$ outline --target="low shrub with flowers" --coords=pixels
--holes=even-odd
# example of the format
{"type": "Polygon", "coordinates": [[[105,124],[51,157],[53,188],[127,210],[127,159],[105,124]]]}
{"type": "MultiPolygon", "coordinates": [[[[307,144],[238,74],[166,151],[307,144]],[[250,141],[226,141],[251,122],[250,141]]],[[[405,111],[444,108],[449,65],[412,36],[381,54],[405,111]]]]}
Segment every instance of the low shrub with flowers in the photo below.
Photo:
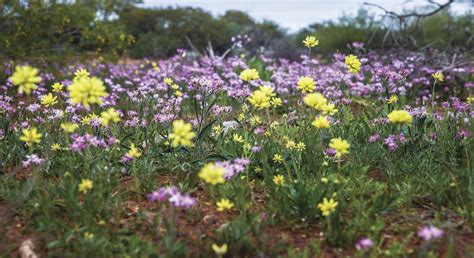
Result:
{"type": "Polygon", "coordinates": [[[42,67],[6,61],[0,79],[0,154],[0,213],[3,233],[0,238],[2,253],[8,254],[19,248],[19,235],[33,238],[35,251],[53,256],[102,257],[118,256],[223,257],[289,256],[293,257],[346,256],[398,257],[403,256],[435,256],[447,253],[449,257],[472,256],[474,220],[474,192],[472,127],[472,91],[474,66],[468,65],[447,70],[426,65],[429,57],[409,52],[381,53],[364,49],[361,43],[346,55],[337,52],[329,63],[311,56],[311,49],[319,45],[317,38],[311,35],[302,42],[309,50],[300,61],[276,60],[263,56],[232,55],[226,58],[189,56],[184,49],[168,60],[142,60],[130,63],[115,64],[98,62],[57,68],[42,67]]]}

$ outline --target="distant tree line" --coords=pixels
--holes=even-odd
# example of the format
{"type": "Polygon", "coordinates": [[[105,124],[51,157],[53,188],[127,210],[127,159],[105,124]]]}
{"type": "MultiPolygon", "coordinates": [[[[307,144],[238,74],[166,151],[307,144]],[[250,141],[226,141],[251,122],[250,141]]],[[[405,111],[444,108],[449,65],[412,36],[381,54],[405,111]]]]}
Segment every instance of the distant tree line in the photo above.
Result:
{"type": "Polygon", "coordinates": [[[352,42],[364,42],[366,47],[374,49],[400,47],[413,49],[429,47],[442,48],[460,48],[473,49],[474,26],[472,13],[459,16],[452,15],[449,11],[443,10],[422,19],[407,19],[402,28],[396,26],[393,22],[379,19],[362,8],[355,16],[342,16],[338,20],[312,24],[295,33],[290,33],[285,29],[272,21],[257,21],[244,12],[238,11],[228,11],[223,15],[215,17],[205,10],[197,8],[175,8],[149,9],[137,7],[138,0],[28,1],[0,1],[0,56],[12,59],[38,58],[43,59],[62,59],[66,56],[75,56],[79,53],[117,59],[124,54],[133,58],[151,57],[163,58],[174,54],[178,48],[192,49],[196,52],[203,52],[211,47],[216,54],[222,54],[232,46],[231,38],[237,35],[247,35],[252,39],[245,47],[251,53],[260,53],[287,58],[297,58],[305,51],[301,42],[306,35],[313,34],[321,41],[316,51],[323,56],[338,51],[344,52],[352,42]]]}

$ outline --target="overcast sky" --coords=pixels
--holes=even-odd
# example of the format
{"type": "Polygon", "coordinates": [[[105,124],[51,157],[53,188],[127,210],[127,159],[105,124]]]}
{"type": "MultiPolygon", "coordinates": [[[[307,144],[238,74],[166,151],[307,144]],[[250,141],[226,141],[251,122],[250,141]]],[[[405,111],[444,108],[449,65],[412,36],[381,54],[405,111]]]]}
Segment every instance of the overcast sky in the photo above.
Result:
{"type": "MultiPolygon", "coordinates": [[[[428,1],[420,0],[144,0],[143,6],[149,7],[188,6],[199,7],[211,12],[213,15],[222,15],[226,10],[235,9],[245,11],[258,20],[268,19],[277,22],[282,26],[294,31],[312,23],[338,18],[342,13],[354,14],[366,2],[375,3],[381,5],[390,10],[400,11],[404,8],[409,8],[422,5],[428,1]]],[[[454,12],[461,13],[469,11],[473,12],[473,6],[467,2],[474,2],[474,0],[464,0],[464,4],[459,0],[451,8],[454,12]]],[[[439,3],[447,2],[447,0],[438,0],[439,3]]],[[[371,8],[375,13],[378,9],[371,8]]]]}

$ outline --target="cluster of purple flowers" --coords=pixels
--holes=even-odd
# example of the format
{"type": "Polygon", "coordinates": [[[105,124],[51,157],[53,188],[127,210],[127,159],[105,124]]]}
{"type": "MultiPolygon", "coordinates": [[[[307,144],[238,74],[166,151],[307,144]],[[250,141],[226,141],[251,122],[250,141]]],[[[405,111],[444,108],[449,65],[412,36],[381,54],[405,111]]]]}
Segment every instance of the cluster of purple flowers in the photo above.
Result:
{"type": "Polygon", "coordinates": [[[152,202],[156,202],[157,201],[162,202],[166,200],[174,206],[177,207],[191,208],[191,207],[196,205],[196,200],[193,198],[188,194],[184,194],[180,193],[178,189],[174,186],[170,186],[168,187],[162,187],[148,195],[148,199],[152,202]]]}
{"type": "Polygon", "coordinates": [[[250,164],[250,160],[247,158],[238,158],[232,161],[222,161],[214,163],[216,164],[216,165],[224,168],[225,170],[224,177],[227,181],[228,180],[232,178],[239,173],[241,173],[245,171],[246,167],[250,164]]]}
{"type": "Polygon", "coordinates": [[[117,139],[113,137],[109,137],[107,140],[96,138],[98,137],[88,134],[84,134],[86,135],[81,136],[77,134],[73,134],[72,133],[71,138],[74,142],[69,146],[72,151],[74,151],[78,152],[83,150],[87,148],[88,147],[99,147],[104,148],[109,147],[114,144],[115,144],[116,140],[117,139]]]}
{"type": "Polygon", "coordinates": [[[26,168],[32,165],[38,165],[42,164],[45,160],[41,158],[39,158],[39,156],[35,154],[30,154],[32,155],[26,155],[25,158],[27,158],[23,161],[22,162],[22,167],[26,168]]]}
{"type": "MultiPolygon", "coordinates": [[[[387,146],[390,151],[395,151],[399,146],[404,144],[408,141],[406,137],[405,137],[403,133],[398,134],[400,135],[389,135],[387,138],[383,139],[383,143],[387,146]]],[[[382,138],[380,134],[376,133],[376,134],[370,136],[368,140],[368,143],[374,143],[380,141],[382,138]]]]}
{"type": "Polygon", "coordinates": [[[441,238],[444,233],[443,230],[440,229],[434,226],[429,225],[431,226],[426,226],[421,228],[418,233],[418,236],[424,240],[427,241],[441,238]]]}

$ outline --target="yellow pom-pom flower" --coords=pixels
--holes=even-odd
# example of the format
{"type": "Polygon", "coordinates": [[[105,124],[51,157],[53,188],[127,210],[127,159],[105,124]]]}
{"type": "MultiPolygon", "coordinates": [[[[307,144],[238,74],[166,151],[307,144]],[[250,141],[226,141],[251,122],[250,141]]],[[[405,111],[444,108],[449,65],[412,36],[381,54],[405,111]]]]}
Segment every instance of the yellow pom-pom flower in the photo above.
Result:
{"type": "Polygon", "coordinates": [[[303,94],[307,92],[311,92],[310,93],[314,91],[316,83],[315,82],[312,77],[301,77],[298,81],[297,86],[302,92],[303,94]]]}
{"type": "Polygon", "coordinates": [[[74,123],[70,123],[66,122],[67,123],[61,123],[60,128],[61,126],[61,130],[62,128],[64,132],[69,133],[73,133],[79,126],[79,125],[74,123]]]}
{"type": "Polygon", "coordinates": [[[316,109],[321,110],[322,110],[323,106],[327,103],[327,99],[321,94],[316,92],[317,93],[311,93],[305,96],[304,99],[304,103],[309,106],[316,109]]]}
{"type": "Polygon", "coordinates": [[[74,80],[72,84],[68,87],[69,95],[73,104],[81,104],[86,107],[93,103],[98,104],[103,103],[101,98],[107,96],[103,82],[99,78],[93,77],[82,77],[74,80]]]}
{"type": "Polygon", "coordinates": [[[62,90],[64,86],[63,84],[59,83],[54,83],[52,86],[52,91],[58,93],[62,92],[62,90]]]}
{"type": "Polygon", "coordinates": [[[324,116],[320,116],[316,118],[315,119],[312,123],[312,125],[319,129],[329,128],[330,126],[330,121],[324,116]]]}
{"type": "Polygon", "coordinates": [[[332,198],[329,200],[326,198],[324,198],[322,203],[319,203],[317,207],[321,210],[323,216],[328,216],[335,211],[336,208],[338,204],[338,202],[335,202],[332,198]]]}
{"type": "Polygon", "coordinates": [[[116,123],[120,121],[120,117],[118,112],[113,108],[109,108],[107,111],[103,111],[101,114],[101,120],[102,124],[106,126],[111,122],[116,123]]]}
{"type": "Polygon", "coordinates": [[[351,54],[351,55],[345,57],[345,63],[349,72],[356,74],[360,71],[361,67],[361,63],[359,60],[357,56],[351,54]]]}
{"type": "Polygon", "coordinates": [[[408,112],[404,110],[394,110],[387,116],[390,122],[393,123],[412,123],[413,119],[412,115],[408,112]]]}
{"type": "Polygon", "coordinates": [[[18,86],[18,90],[19,94],[24,92],[27,96],[31,94],[32,90],[36,90],[38,88],[36,84],[40,83],[42,80],[42,78],[38,76],[38,69],[34,68],[30,66],[17,66],[16,68],[15,66],[15,71],[11,77],[9,78],[13,85],[18,86]]]}
{"type": "Polygon", "coordinates": [[[85,194],[86,193],[93,188],[93,181],[88,179],[83,179],[79,185],[79,191],[85,194]]]}
{"type": "Polygon", "coordinates": [[[137,148],[136,148],[134,144],[131,144],[130,149],[127,153],[127,156],[131,158],[139,158],[142,154],[143,153],[139,152],[137,148]]]}
{"type": "Polygon", "coordinates": [[[256,80],[260,78],[259,75],[258,71],[255,69],[244,69],[240,74],[240,78],[244,81],[256,80]]]}
{"type": "Polygon", "coordinates": [[[169,134],[169,138],[171,141],[172,146],[176,148],[177,147],[181,145],[184,146],[191,147],[193,144],[191,140],[195,137],[196,134],[192,131],[192,127],[191,123],[187,123],[183,120],[174,120],[172,126],[173,124],[173,133],[169,134]]]}
{"type": "Polygon", "coordinates": [[[217,244],[213,244],[212,247],[213,251],[220,257],[221,257],[227,253],[228,249],[228,248],[227,244],[223,244],[222,246],[218,246],[217,244]]]}
{"type": "Polygon", "coordinates": [[[273,182],[278,186],[280,186],[284,184],[284,177],[281,175],[277,175],[273,177],[273,182]]]}
{"type": "Polygon", "coordinates": [[[19,139],[24,142],[28,145],[38,144],[41,142],[42,134],[38,133],[37,128],[33,128],[35,127],[28,129],[23,129],[22,131],[22,135],[19,139]]]}
{"type": "Polygon", "coordinates": [[[269,96],[264,92],[260,90],[257,90],[252,93],[252,94],[248,99],[248,100],[255,108],[260,109],[266,108],[270,107],[271,103],[270,102],[271,100],[269,96]]]}
{"type": "Polygon", "coordinates": [[[319,45],[319,40],[317,40],[315,36],[307,36],[303,41],[304,45],[309,48],[312,48],[319,45]]]}
{"type": "Polygon", "coordinates": [[[220,184],[225,182],[224,176],[225,172],[225,169],[212,163],[207,163],[201,170],[198,175],[203,181],[212,185],[220,184]]]}
{"type": "Polygon", "coordinates": [[[444,76],[441,72],[437,72],[433,74],[432,73],[432,77],[437,81],[442,82],[444,81],[444,76]]]}
{"type": "Polygon", "coordinates": [[[228,199],[222,199],[216,203],[217,209],[217,211],[223,211],[229,209],[233,209],[231,208],[235,205],[228,199]]]}
{"type": "Polygon", "coordinates": [[[50,92],[48,95],[43,95],[41,98],[41,104],[47,107],[58,103],[57,98],[57,96],[53,96],[50,92]]]}
{"type": "Polygon", "coordinates": [[[341,157],[344,154],[348,154],[349,152],[350,145],[348,141],[344,140],[341,138],[332,138],[330,142],[329,147],[335,150],[336,151],[336,155],[337,157],[341,157]]]}
{"type": "Polygon", "coordinates": [[[393,104],[398,102],[399,100],[399,99],[396,95],[392,95],[387,101],[388,104],[393,104]]]}

